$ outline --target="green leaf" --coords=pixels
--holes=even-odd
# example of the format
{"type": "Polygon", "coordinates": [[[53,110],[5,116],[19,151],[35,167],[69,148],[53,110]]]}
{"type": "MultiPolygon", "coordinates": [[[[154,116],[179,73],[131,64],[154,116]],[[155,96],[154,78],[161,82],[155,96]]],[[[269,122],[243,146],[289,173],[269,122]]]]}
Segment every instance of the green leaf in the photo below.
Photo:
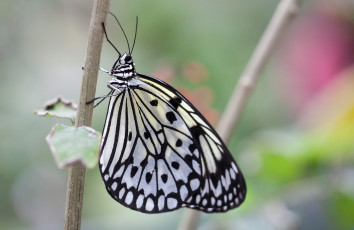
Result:
{"type": "Polygon", "coordinates": [[[87,167],[90,168],[94,167],[97,163],[100,143],[101,138],[101,134],[93,129],[85,126],[79,127],[68,126],[61,124],[56,124],[46,138],[52,152],[56,161],[58,167],[63,168],[68,166],[76,162],[80,162],[87,167]]]}
{"type": "Polygon", "coordinates": [[[74,124],[76,115],[77,105],[72,101],[67,100],[59,96],[60,97],[58,97],[47,102],[45,104],[43,109],[35,111],[35,114],[45,117],[54,117],[70,119],[72,123],[73,124],[74,124]]]}

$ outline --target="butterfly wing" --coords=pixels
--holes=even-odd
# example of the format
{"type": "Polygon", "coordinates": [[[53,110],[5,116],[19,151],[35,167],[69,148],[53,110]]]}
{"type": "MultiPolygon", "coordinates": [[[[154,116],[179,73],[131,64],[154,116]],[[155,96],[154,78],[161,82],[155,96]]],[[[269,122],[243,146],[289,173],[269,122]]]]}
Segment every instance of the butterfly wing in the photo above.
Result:
{"type": "Polygon", "coordinates": [[[101,147],[100,164],[100,170],[108,191],[112,197],[122,204],[132,209],[147,213],[157,213],[171,211],[184,206],[201,210],[207,212],[219,212],[226,211],[241,204],[245,197],[246,188],[243,176],[225,145],[211,126],[190,102],[171,86],[155,78],[138,74],[139,80],[133,85],[120,92],[114,92],[119,96],[111,97],[106,119],[101,147]]]}
{"type": "Polygon", "coordinates": [[[158,79],[153,77],[139,74],[139,78],[158,92],[159,97],[170,103],[174,108],[176,113],[182,118],[189,130],[200,154],[201,170],[201,184],[199,191],[185,201],[185,206],[201,210],[207,212],[222,212],[237,207],[244,201],[246,193],[246,184],[243,176],[231,154],[219,136],[210,124],[190,102],[173,87],[158,79]]]}

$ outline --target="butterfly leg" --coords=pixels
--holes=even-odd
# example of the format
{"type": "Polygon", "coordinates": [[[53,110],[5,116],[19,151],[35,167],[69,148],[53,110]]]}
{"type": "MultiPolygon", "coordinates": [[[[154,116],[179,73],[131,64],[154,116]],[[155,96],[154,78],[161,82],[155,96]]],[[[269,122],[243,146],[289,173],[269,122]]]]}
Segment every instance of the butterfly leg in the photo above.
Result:
{"type": "Polygon", "coordinates": [[[104,72],[110,74],[111,72],[100,67],[99,69],[104,72]]]}
{"type": "Polygon", "coordinates": [[[101,99],[99,102],[94,105],[94,108],[100,104],[102,102],[108,97],[115,96],[114,94],[113,96],[113,91],[115,90],[111,90],[108,94],[103,96],[97,97],[85,103],[88,104],[93,103],[95,101],[99,99],[101,99]]]}

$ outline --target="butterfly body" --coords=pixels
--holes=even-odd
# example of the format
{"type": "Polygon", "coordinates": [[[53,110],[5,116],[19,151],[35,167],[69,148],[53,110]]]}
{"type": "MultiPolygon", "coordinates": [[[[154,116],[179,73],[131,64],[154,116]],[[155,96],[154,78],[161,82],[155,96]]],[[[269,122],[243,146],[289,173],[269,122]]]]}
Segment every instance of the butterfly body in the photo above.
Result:
{"type": "Polygon", "coordinates": [[[183,207],[188,207],[208,212],[223,212],[240,205],[245,198],[246,188],[243,176],[227,148],[213,128],[192,104],[173,87],[156,78],[136,73],[132,57],[126,53],[119,56],[112,68],[108,73],[115,77],[106,84],[111,89],[109,106],[104,127],[99,164],[100,170],[108,192],[116,200],[131,209],[146,213],[158,213],[170,211],[183,207]]]}

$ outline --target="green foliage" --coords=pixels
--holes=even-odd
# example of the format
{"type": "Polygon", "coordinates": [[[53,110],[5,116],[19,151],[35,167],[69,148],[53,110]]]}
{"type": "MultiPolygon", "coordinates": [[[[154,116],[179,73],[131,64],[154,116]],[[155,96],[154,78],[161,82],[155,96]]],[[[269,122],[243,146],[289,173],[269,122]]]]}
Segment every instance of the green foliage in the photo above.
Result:
{"type": "Polygon", "coordinates": [[[56,161],[58,167],[63,168],[75,162],[81,161],[86,167],[93,168],[97,164],[99,148],[99,144],[101,139],[101,134],[93,129],[89,127],[75,127],[58,124],[53,127],[53,128],[49,135],[46,138],[52,152],[56,161]]]}
{"type": "Polygon", "coordinates": [[[252,161],[248,163],[251,168],[247,168],[247,162],[241,165],[241,170],[246,166],[246,172],[249,176],[247,184],[254,188],[251,203],[255,207],[265,200],[270,200],[275,197],[287,204],[290,209],[293,205],[297,206],[294,200],[299,202],[303,207],[310,208],[315,204],[326,207],[317,215],[323,215],[330,214],[332,224],[340,229],[351,229],[354,225],[353,215],[354,211],[353,180],[354,172],[352,168],[354,164],[352,154],[354,150],[353,141],[347,135],[353,136],[353,130],[350,134],[348,128],[352,126],[349,123],[345,126],[341,126],[328,130],[322,130],[321,135],[317,132],[283,132],[269,131],[260,133],[247,141],[248,145],[247,150],[243,152],[247,159],[252,161]],[[313,191],[316,191],[316,196],[311,196],[313,191]],[[343,139],[343,133],[347,134],[343,139]]]}
{"type": "Polygon", "coordinates": [[[354,212],[354,197],[347,194],[340,192],[338,192],[333,195],[334,198],[331,203],[333,205],[333,209],[331,211],[334,218],[336,222],[341,229],[353,229],[354,225],[354,216],[353,218],[354,212]]]}
{"type": "MultiPolygon", "coordinates": [[[[59,168],[64,168],[74,163],[79,161],[87,167],[92,168],[97,164],[101,134],[95,130],[89,127],[80,127],[68,126],[61,124],[56,124],[46,138],[47,142],[59,168]]],[[[69,119],[74,126],[76,115],[76,111],[77,107],[75,103],[60,97],[58,97],[45,103],[44,108],[35,112],[38,115],[44,117],[55,117],[69,119]]]]}

